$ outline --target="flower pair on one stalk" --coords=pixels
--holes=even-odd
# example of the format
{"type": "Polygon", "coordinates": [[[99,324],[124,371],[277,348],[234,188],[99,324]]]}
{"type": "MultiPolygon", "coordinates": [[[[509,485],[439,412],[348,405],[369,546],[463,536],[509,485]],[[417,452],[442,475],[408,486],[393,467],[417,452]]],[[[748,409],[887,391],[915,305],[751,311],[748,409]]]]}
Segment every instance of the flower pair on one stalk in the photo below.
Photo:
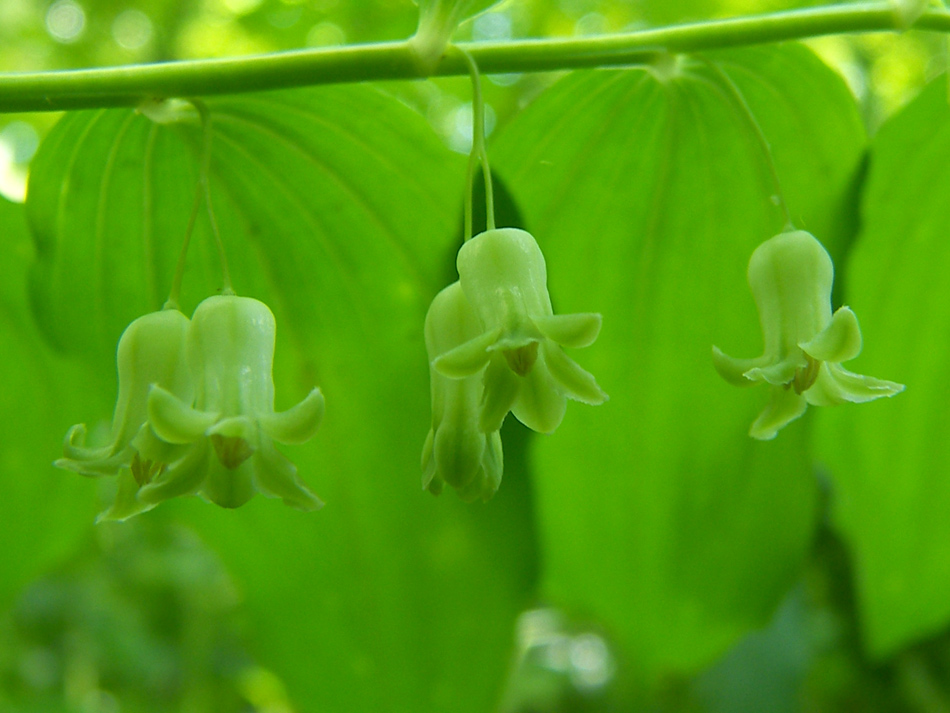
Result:
{"type": "Polygon", "coordinates": [[[808,232],[792,231],[780,234],[763,243],[753,253],[748,266],[748,279],[759,313],[764,340],[764,355],[753,359],[735,359],[713,346],[713,363],[722,377],[732,384],[746,386],[764,382],[770,384],[770,402],[750,428],[750,436],[763,440],[773,439],[781,428],[804,413],[808,405],[827,406],[850,402],[864,402],[902,392],[903,385],[853,373],[843,368],[840,363],[857,357],[861,350],[862,340],[857,318],[849,307],[841,307],[832,314],[831,295],[834,273],[832,261],[824,247],[808,232]]]}
{"type": "Polygon", "coordinates": [[[196,494],[224,507],[239,507],[259,491],[304,511],[318,508],[323,504],[298,478],[295,466],[275,449],[273,441],[289,444],[303,443],[314,434],[322,417],[325,402],[318,388],[288,411],[275,413],[272,371],[276,323],[267,305],[250,298],[225,295],[212,297],[199,304],[191,321],[176,309],[167,309],[138,318],[125,330],[117,350],[119,393],[112,429],[112,443],[102,448],[85,448],[85,426],[74,426],[67,434],[63,457],[56,465],[90,476],[120,475],[116,501],[99,519],[126,519],[177,495],[196,494]]]}
{"type": "Polygon", "coordinates": [[[499,485],[502,466],[501,444],[498,432],[509,410],[526,426],[541,433],[552,433],[563,420],[567,398],[598,405],[608,398],[590,375],[565,354],[560,346],[584,347],[593,343],[600,332],[601,316],[593,313],[554,315],[548,290],[545,260],[534,238],[523,230],[507,228],[486,231],[467,241],[459,251],[457,262],[460,279],[435,297],[426,320],[426,343],[431,366],[433,425],[423,451],[423,486],[437,493],[445,480],[458,489],[463,499],[490,498],[499,485]]]}

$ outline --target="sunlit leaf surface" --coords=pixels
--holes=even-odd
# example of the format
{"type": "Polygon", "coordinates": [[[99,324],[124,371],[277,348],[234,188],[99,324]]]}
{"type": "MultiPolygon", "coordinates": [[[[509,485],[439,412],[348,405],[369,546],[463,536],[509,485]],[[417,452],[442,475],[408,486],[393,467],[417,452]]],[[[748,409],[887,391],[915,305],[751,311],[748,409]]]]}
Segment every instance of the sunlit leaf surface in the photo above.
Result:
{"type": "MultiPolygon", "coordinates": [[[[760,331],[744,272],[754,246],[780,231],[783,224],[761,144],[722,77],[701,62],[689,62],[671,74],[646,71],[576,73],[556,84],[501,133],[493,149],[494,162],[516,196],[547,258],[556,311],[602,311],[604,327],[597,344],[576,355],[612,397],[597,409],[574,404],[557,435],[536,439],[534,452],[546,591],[554,600],[602,620],[638,669],[652,678],[661,673],[694,669],[718,655],[744,631],[765,621],[798,569],[813,532],[815,493],[802,420],[785,429],[775,441],[762,443],[747,437],[748,427],[768,398],[764,390],[735,388],[722,381],[711,366],[711,345],[748,357],[762,353],[760,331]]],[[[774,150],[778,170],[794,222],[812,231],[835,253],[848,230],[847,203],[865,140],[852,100],[840,79],[802,47],[790,46],[777,51],[752,50],[713,58],[739,88],[774,150]]]]}
{"type": "Polygon", "coordinates": [[[38,333],[27,307],[25,279],[27,265],[32,253],[23,207],[0,198],[0,254],[5,273],[0,283],[0,359],[3,375],[0,390],[0,443],[0,512],[4,545],[0,550],[0,603],[7,605],[20,586],[74,550],[94,517],[95,483],[53,469],[52,462],[61,453],[63,433],[72,423],[101,415],[112,395],[98,396],[88,371],[54,355],[38,333]]]}
{"type": "Polygon", "coordinates": [[[950,209],[945,198],[950,182],[950,127],[945,82],[937,81],[882,128],[872,145],[869,176],[862,206],[862,230],[853,250],[846,275],[846,300],[860,317],[865,346],[854,367],[907,385],[901,396],[865,407],[822,415],[821,452],[838,490],[835,519],[854,551],[862,619],[868,647],[874,655],[883,656],[946,625],[950,615],[950,518],[950,456],[946,407],[950,391],[946,365],[950,357],[950,251],[950,209]]]}
{"type": "MultiPolygon", "coordinates": [[[[223,511],[195,500],[161,506],[169,511],[179,508],[233,571],[250,608],[260,660],[284,678],[304,711],[484,711],[493,707],[509,665],[514,619],[532,586],[534,548],[524,473],[513,465],[510,488],[489,507],[466,507],[450,493],[437,500],[420,489],[419,457],[429,421],[428,368],[421,336],[428,300],[450,279],[465,163],[438,143],[423,119],[390,97],[364,86],[221,99],[210,104],[215,132],[212,177],[215,206],[237,291],[268,301],[278,319],[278,409],[295,402],[317,383],[328,402],[324,424],[313,442],[287,450],[306,482],[328,503],[321,512],[302,514],[260,497],[239,511],[223,511]]],[[[44,146],[33,173],[29,208],[41,251],[32,280],[38,317],[51,338],[62,347],[104,360],[127,321],[164,300],[190,207],[200,138],[196,124],[161,127],[126,110],[69,115],[44,146]]],[[[186,274],[183,306],[186,312],[221,283],[205,217],[201,219],[186,274]]]]}

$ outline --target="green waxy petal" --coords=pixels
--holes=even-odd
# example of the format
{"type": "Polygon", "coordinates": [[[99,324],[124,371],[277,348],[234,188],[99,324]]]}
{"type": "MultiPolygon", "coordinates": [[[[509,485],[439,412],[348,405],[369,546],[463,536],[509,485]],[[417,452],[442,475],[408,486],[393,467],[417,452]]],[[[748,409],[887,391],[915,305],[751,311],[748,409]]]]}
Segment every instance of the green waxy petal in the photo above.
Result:
{"type": "Polygon", "coordinates": [[[805,411],[808,405],[805,396],[797,393],[793,389],[780,386],[772,386],[771,391],[770,402],[752,425],[749,432],[752,437],[761,440],[770,440],[776,437],[779,430],[790,422],[800,417],[805,411]]]}
{"type": "Polygon", "coordinates": [[[150,510],[155,507],[155,504],[145,504],[136,497],[140,487],[129,470],[125,468],[119,473],[117,490],[114,502],[110,507],[97,516],[96,523],[111,521],[124,521],[134,516],[150,510]]]}
{"type": "Polygon", "coordinates": [[[803,350],[816,360],[837,363],[843,362],[855,358],[860,353],[862,346],[862,338],[857,318],[849,307],[841,307],[835,312],[829,325],[821,332],[812,339],[799,345],[803,350]]]}
{"type": "Polygon", "coordinates": [[[86,428],[84,424],[77,424],[70,428],[64,440],[64,458],[55,461],[53,465],[90,477],[99,477],[114,476],[123,465],[127,465],[131,457],[131,451],[127,448],[114,452],[115,444],[98,448],[88,448],[84,446],[86,434],[86,428]]]}
{"type": "Polygon", "coordinates": [[[722,378],[731,384],[737,386],[748,386],[755,385],[755,381],[745,375],[751,370],[762,367],[769,363],[769,356],[764,356],[751,359],[739,359],[727,355],[714,345],[712,349],[713,363],[715,368],[722,378]]]}
{"type": "Polygon", "coordinates": [[[207,439],[203,439],[188,450],[184,457],[168,466],[150,483],[141,487],[138,493],[138,499],[144,504],[155,505],[175,497],[192,494],[198,490],[208,470],[210,461],[217,461],[212,456],[210,444],[207,439]]]}
{"type": "Polygon", "coordinates": [[[435,358],[432,362],[433,368],[444,376],[451,378],[464,378],[478,373],[488,362],[491,356],[488,350],[498,339],[501,332],[499,328],[484,333],[435,358]]]}
{"type": "Polygon", "coordinates": [[[167,464],[179,460],[187,452],[188,444],[171,444],[159,438],[147,422],[146,422],[132,441],[132,446],[142,459],[149,461],[167,464]]]}
{"type": "Polygon", "coordinates": [[[755,381],[763,381],[776,386],[783,386],[794,380],[797,370],[807,367],[808,363],[803,353],[799,350],[796,354],[776,363],[766,366],[750,368],[745,374],[746,378],[755,381]]]}
{"type": "Polygon", "coordinates": [[[836,364],[827,362],[822,364],[818,377],[814,385],[804,394],[810,404],[823,406],[838,405],[846,402],[861,403],[884,397],[890,397],[904,390],[904,385],[853,373],[836,364]]]}
{"type": "Polygon", "coordinates": [[[148,399],[148,420],[155,433],[162,439],[170,443],[177,444],[191,443],[202,437],[205,433],[219,419],[217,414],[196,410],[165,389],[157,385],[152,387],[148,399]]]}
{"type": "Polygon", "coordinates": [[[500,429],[505,417],[518,396],[521,379],[510,370],[504,357],[500,355],[495,355],[489,364],[484,376],[484,388],[479,420],[479,430],[485,433],[491,433],[500,429]]]}
{"type": "Polygon", "coordinates": [[[113,444],[97,448],[89,448],[85,446],[87,431],[85,424],[76,424],[69,429],[64,440],[64,458],[75,460],[92,461],[104,460],[115,454],[115,445],[113,444]]]}
{"type": "Polygon", "coordinates": [[[231,439],[241,439],[255,445],[259,439],[257,422],[252,416],[240,415],[221,419],[205,430],[205,433],[209,436],[218,436],[231,439]]]}
{"type": "Polygon", "coordinates": [[[461,286],[472,307],[487,328],[501,327],[508,330],[529,319],[553,313],[547,287],[546,264],[542,253],[533,236],[522,230],[511,228],[503,228],[480,233],[464,244],[458,253],[457,262],[461,286]]]}
{"type": "Polygon", "coordinates": [[[603,403],[608,399],[607,395],[598,385],[593,375],[583,369],[566,355],[560,347],[555,344],[547,343],[543,345],[544,363],[554,380],[564,391],[569,398],[589,404],[596,405],[603,403]]]}
{"type": "Polygon", "coordinates": [[[430,362],[439,356],[472,339],[481,335],[486,331],[466,298],[459,282],[455,282],[447,286],[436,295],[427,312],[424,329],[426,349],[430,362]]]}
{"type": "Polygon", "coordinates": [[[499,488],[502,479],[504,462],[502,441],[500,433],[496,431],[490,435],[487,446],[483,455],[483,469],[485,476],[483,484],[481,497],[485,501],[489,500],[499,488]]]}
{"type": "Polygon", "coordinates": [[[255,494],[254,471],[251,458],[245,459],[237,468],[230,468],[224,465],[218,457],[209,457],[206,474],[199,490],[200,495],[211,502],[225,508],[234,509],[246,504],[255,494]]]}
{"type": "Polygon", "coordinates": [[[832,261],[824,246],[806,231],[792,231],[777,235],[758,246],[750,258],[747,276],[759,313],[765,345],[765,353],[777,360],[794,351],[800,343],[812,339],[827,326],[831,318],[831,294],[834,272],[832,261]]]}
{"type": "Polygon", "coordinates": [[[558,344],[572,348],[582,348],[593,344],[600,332],[602,321],[602,315],[595,313],[576,313],[578,314],[555,315],[540,315],[532,317],[534,324],[543,335],[558,344]]]}
{"type": "Polygon", "coordinates": [[[325,407],[324,398],[320,390],[315,387],[304,400],[286,411],[276,413],[258,414],[258,420],[261,428],[265,434],[277,442],[285,444],[302,444],[309,440],[315,433],[319,426],[323,416],[325,407]]]}
{"type": "Polygon", "coordinates": [[[484,437],[485,441],[480,466],[475,477],[464,487],[458,489],[459,497],[466,502],[472,502],[479,500],[486,502],[492,498],[500,485],[503,471],[503,462],[502,441],[499,433],[495,432],[484,437]]]}
{"type": "Polygon", "coordinates": [[[185,359],[185,343],[190,321],[177,309],[166,309],[144,315],[133,321],[122,334],[117,349],[117,365],[119,389],[112,427],[114,448],[117,452],[135,437],[147,417],[147,400],[151,384],[157,384],[189,402],[193,393],[193,384],[185,359]]]}
{"type": "Polygon", "coordinates": [[[272,372],[276,330],[273,314],[265,304],[255,299],[230,295],[207,297],[195,310],[188,336],[188,353],[190,362],[196,374],[196,409],[225,416],[254,415],[273,411],[274,389],[272,372]]]}
{"type": "Polygon", "coordinates": [[[436,469],[442,479],[454,488],[464,488],[475,478],[480,469],[486,436],[473,427],[474,423],[469,420],[446,419],[440,424],[435,436],[433,449],[436,469]]]}
{"type": "MultiPolygon", "coordinates": [[[[446,482],[453,486],[463,500],[489,499],[496,491],[502,475],[501,439],[496,431],[488,435],[480,430],[479,423],[483,403],[484,379],[477,371],[473,375],[456,378],[448,378],[433,365],[430,371],[433,421],[422,450],[422,487],[437,496],[446,482]]],[[[484,329],[464,294],[460,284],[456,282],[442,290],[433,300],[426,317],[425,329],[426,347],[430,360],[484,335],[484,329]]],[[[493,344],[488,352],[482,351],[478,358],[483,362],[495,361],[502,362],[512,357],[509,353],[497,352],[493,344]]],[[[510,402],[507,398],[499,419],[503,419],[510,402]]],[[[496,329],[490,336],[492,340],[501,331],[496,329]]],[[[537,337],[527,342],[537,347],[537,337]]]]}
{"type": "Polygon", "coordinates": [[[517,419],[530,429],[541,433],[551,433],[559,426],[565,414],[567,397],[564,392],[553,379],[546,368],[535,368],[529,375],[520,379],[520,390],[511,410],[517,419]]]}
{"type": "Polygon", "coordinates": [[[434,431],[431,427],[424,443],[421,461],[421,465],[423,473],[422,478],[422,486],[423,490],[429,490],[434,495],[439,495],[442,489],[443,479],[437,476],[437,471],[434,456],[434,431]]]}
{"type": "Polygon", "coordinates": [[[324,504],[298,477],[296,467],[271,444],[268,440],[264,439],[259,450],[252,458],[252,467],[257,488],[267,496],[281,499],[283,503],[298,510],[309,511],[320,509],[324,504]]]}

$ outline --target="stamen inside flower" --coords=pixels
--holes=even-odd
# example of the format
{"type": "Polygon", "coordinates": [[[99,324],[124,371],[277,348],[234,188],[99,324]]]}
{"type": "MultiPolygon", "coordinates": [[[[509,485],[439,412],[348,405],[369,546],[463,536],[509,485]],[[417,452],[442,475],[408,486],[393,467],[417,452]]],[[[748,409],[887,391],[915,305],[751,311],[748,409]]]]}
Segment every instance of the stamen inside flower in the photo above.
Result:
{"type": "Polygon", "coordinates": [[[138,452],[134,452],[130,466],[131,472],[136,482],[140,487],[149,483],[158,476],[165,470],[166,464],[164,463],[141,458],[138,452]]]}
{"type": "Polygon", "coordinates": [[[821,362],[817,360],[805,353],[806,365],[798,368],[792,381],[787,384],[785,388],[792,386],[797,394],[801,394],[810,388],[816,381],[820,370],[821,362]]]}
{"type": "Polygon", "coordinates": [[[238,437],[229,437],[218,434],[211,434],[210,439],[217,455],[221,463],[230,470],[236,469],[254,453],[253,449],[245,439],[238,437]]]}
{"type": "Polygon", "coordinates": [[[538,342],[532,342],[527,345],[514,349],[504,350],[503,352],[509,366],[513,372],[522,377],[527,376],[531,371],[537,359],[538,351],[538,342]]]}

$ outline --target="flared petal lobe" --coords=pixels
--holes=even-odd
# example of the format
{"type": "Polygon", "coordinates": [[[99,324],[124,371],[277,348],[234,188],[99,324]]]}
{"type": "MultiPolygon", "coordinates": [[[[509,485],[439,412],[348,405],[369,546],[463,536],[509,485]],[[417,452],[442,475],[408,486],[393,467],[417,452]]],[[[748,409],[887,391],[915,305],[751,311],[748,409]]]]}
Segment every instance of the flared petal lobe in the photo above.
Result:
{"type": "Polygon", "coordinates": [[[314,388],[305,399],[290,409],[282,412],[266,413],[258,415],[258,420],[262,429],[267,436],[280,443],[290,445],[302,444],[309,440],[316,432],[322,420],[325,408],[324,398],[319,388],[314,388]]]}

